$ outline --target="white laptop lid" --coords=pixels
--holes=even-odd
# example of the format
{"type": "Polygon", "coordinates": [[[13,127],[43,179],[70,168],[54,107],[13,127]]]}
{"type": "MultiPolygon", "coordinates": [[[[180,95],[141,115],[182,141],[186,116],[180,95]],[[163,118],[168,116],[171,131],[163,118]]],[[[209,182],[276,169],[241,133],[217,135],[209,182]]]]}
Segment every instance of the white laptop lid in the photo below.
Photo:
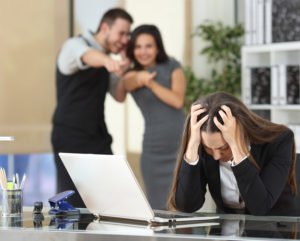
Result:
{"type": "Polygon", "coordinates": [[[96,215],[121,218],[141,220],[149,222],[153,219],[154,214],[130,167],[125,157],[120,155],[77,154],[69,153],[58,153],[74,183],[86,206],[90,212],[96,215]]]}

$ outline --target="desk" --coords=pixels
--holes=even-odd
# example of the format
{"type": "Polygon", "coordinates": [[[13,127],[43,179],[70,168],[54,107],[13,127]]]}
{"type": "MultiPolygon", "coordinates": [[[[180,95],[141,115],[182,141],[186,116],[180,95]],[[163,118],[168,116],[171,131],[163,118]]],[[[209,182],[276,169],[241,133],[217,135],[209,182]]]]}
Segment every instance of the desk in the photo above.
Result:
{"type": "Polygon", "coordinates": [[[10,240],[14,241],[25,240],[35,241],[62,240],[80,240],[97,241],[101,240],[110,241],[141,241],[151,241],[155,240],[159,241],[190,240],[265,240],[281,240],[300,239],[300,217],[260,217],[248,215],[219,215],[221,219],[215,220],[220,224],[211,226],[176,228],[157,228],[153,229],[149,227],[138,225],[112,223],[93,220],[93,216],[89,214],[86,210],[82,210],[81,215],[69,220],[57,218],[51,216],[44,212],[44,220],[38,219],[34,222],[31,210],[27,208],[21,218],[7,218],[1,217],[0,226],[0,234],[1,240],[10,240]]]}

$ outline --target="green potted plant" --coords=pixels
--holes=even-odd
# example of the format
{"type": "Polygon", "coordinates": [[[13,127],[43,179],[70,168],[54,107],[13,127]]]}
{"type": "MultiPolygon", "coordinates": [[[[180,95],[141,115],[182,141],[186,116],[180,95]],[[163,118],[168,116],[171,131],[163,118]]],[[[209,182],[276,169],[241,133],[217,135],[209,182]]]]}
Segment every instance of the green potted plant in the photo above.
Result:
{"type": "Polygon", "coordinates": [[[185,72],[187,79],[187,89],[185,103],[185,109],[187,112],[191,104],[200,96],[219,91],[226,91],[240,97],[241,89],[241,56],[240,52],[242,45],[242,38],[244,34],[244,29],[242,25],[238,24],[234,26],[227,26],[220,22],[205,21],[204,23],[196,27],[196,32],[192,35],[195,37],[200,37],[202,42],[204,40],[208,45],[202,49],[199,54],[205,55],[209,63],[212,63],[213,67],[209,78],[197,78],[190,67],[185,68],[185,72]]]}

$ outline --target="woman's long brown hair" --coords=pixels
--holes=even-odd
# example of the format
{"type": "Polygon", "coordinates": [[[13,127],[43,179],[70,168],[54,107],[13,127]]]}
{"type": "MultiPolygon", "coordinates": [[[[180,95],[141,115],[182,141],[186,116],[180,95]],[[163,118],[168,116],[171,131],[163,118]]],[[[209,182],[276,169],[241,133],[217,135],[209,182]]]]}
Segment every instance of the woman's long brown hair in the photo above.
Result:
{"type": "MultiPolygon", "coordinates": [[[[209,117],[208,120],[201,126],[201,130],[212,132],[212,133],[220,131],[213,122],[213,118],[216,116],[221,123],[224,123],[218,113],[222,105],[228,106],[231,110],[232,114],[235,118],[242,134],[245,140],[252,144],[260,144],[270,142],[277,138],[281,134],[287,130],[287,127],[283,125],[273,123],[267,120],[262,118],[251,111],[237,98],[225,92],[218,92],[209,95],[196,101],[195,103],[200,104],[208,110],[197,118],[201,118],[208,113],[209,117]]],[[[170,194],[168,201],[169,209],[176,210],[175,194],[177,189],[179,170],[184,157],[190,136],[190,113],[186,119],[181,144],[179,151],[170,194]]],[[[296,167],[296,159],[295,142],[294,140],[293,149],[292,162],[289,173],[288,182],[293,193],[297,194],[296,173],[295,169],[296,167]]],[[[258,165],[251,155],[248,159],[259,169],[260,169],[258,165]]]]}

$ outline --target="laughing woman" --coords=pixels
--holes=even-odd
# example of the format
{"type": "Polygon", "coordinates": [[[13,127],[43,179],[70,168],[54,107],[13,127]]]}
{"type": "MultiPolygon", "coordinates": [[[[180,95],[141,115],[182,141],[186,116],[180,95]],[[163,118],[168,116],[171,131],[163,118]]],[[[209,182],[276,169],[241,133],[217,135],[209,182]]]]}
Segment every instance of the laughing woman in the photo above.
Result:
{"type": "Polygon", "coordinates": [[[176,161],[177,151],[180,145],[181,135],[184,123],[184,117],[183,108],[186,85],[186,80],[182,69],[178,61],[167,56],[160,33],[156,26],[152,25],[141,25],[134,30],[128,45],[127,52],[127,56],[133,63],[132,69],[124,76],[125,88],[131,93],[145,120],[145,131],[143,139],[143,149],[141,159],[141,169],[148,198],[152,207],[156,209],[167,209],[167,197],[171,186],[172,176],[176,161]]]}

